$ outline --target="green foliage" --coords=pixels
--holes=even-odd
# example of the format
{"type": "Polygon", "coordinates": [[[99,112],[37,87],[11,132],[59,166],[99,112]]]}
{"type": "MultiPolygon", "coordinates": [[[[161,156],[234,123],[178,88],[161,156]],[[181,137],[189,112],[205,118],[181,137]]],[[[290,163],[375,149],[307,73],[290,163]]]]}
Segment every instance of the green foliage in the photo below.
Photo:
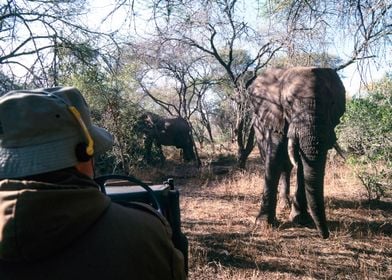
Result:
{"type": "Polygon", "coordinates": [[[17,84],[15,84],[13,80],[8,77],[0,71],[0,96],[1,96],[11,90],[14,90],[21,89],[21,86],[17,84]]]}
{"type": "Polygon", "coordinates": [[[115,145],[111,151],[99,157],[96,162],[97,174],[110,173],[129,173],[130,165],[137,163],[144,153],[143,144],[143,140],[135,130],[136,121],[140,114],[140,110],[139,106],[131,101],[129,97],[134,90],[126,86],[124,82],[118,78],[122,75],[111,75],[96,67],[89,66],[84,68],[80,67],[77,72],[63,78],[63,84],[74,86],[80,90],[86,99],[91,109],[91,115],[94,123],[109,130],[115,138],[115,145]]]}
{"type": "Polygon", "coordinates": [[[135,124],[140,113],[136,105],[119,97],[115,99],[113,98],[110,103],[107,103],[103,112],[93,108],[93,117],[100,126],[105,127],[115,136],[115,145],[111,152],[104,157],[101,167],[105,172],[101,173],[129,173],[129,166],[137,163],[144,153],[143,144],[143,139],[135,132],[135,124]]]}
{"type": "Polygon", "coordinates": [[[351,155],[349,162],[354,169],[367,191],[369,200],[374,199],[378,199],[392,195],[391,191],[392,179],[392,80],[387,76],[385,79],[371,86],[366,97],[352,99],[347,103],[346,112],[338,129],[341,146],[347,150],[351,155]]]}

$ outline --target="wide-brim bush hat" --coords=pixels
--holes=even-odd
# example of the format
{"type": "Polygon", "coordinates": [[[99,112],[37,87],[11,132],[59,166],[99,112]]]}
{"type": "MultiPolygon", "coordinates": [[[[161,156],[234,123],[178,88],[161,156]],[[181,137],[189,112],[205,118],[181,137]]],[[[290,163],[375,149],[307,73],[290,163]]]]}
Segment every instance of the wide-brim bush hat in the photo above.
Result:
{"type": "Polygon", "coordinates": [[[113,144],[113,137],[108,131],[91,123],[90,112],[88,105],[79,90],[73,87],[57,87],[33,90],[19,90],[11,91],[0,97],[0,178],[15,178],[44,173],[74,166],[79,162],[74,149],[79,143],[88,141],[86,133],[81,126],[80,120],[71,112],[70,107],[76,108],[93,141],[94,155],[100,154],[110,149],[113,144]]]}

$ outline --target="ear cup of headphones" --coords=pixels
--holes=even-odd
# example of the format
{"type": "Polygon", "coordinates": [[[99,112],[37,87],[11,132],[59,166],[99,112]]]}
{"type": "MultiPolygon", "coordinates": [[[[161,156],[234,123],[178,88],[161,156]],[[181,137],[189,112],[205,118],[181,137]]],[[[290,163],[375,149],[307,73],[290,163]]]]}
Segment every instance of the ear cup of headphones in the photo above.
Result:
{"type": "Polygon", "coordinates": [[[87,150],[88,144],[84,142],[81,142],[76,145],[75,152],[77,158],[79,162],[86,162],[88,161],[93,157],[87,154],[87,150]]]}

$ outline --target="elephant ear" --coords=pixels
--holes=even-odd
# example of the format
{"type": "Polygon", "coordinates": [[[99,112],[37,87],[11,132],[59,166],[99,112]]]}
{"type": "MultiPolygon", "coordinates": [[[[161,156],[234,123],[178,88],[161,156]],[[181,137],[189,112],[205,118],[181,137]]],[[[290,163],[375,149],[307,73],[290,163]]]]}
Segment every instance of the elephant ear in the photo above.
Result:
{"type": "Polygon", "coordinates": [[[343,84],[341,80],[335,70],[331,69],[315,69],[313,70],[319,80],[323,80],[324,90],[325,94],[330,102],[329,107],[330,124],[334,127],[339,124],[341,116],[344,114],[345,110],[346,97],[345,96],[345,89],[343,84]]]}
{"type": "Polygon", "coordinates": [[[250,96],[254,109],[255,116],[254,121],[255,128],[261,131],[267,129],[271,129],[276,132],[283,133],[284,127],[284,115],[282,106],[280,102],[280,98],[281,86],[280,79],[285,71],[285,69],[272,68],[267,70],[257,77],[250,88],[250,96]]]}
{"type": "Polygon", "coordinates": [[[309,117],[314,120],[313,113],[321,120],[327,123],[329,127],[334,128],[338,123],[345,110],[345,89],[340,79],[335,70],[328,68],[302,67],[296,67],[286,71],[282,79],[283,86],[281,92],[281,99],[284,110],[289,122],[292,123],[293,119],[299,121],[302,125],[309,117]]]}

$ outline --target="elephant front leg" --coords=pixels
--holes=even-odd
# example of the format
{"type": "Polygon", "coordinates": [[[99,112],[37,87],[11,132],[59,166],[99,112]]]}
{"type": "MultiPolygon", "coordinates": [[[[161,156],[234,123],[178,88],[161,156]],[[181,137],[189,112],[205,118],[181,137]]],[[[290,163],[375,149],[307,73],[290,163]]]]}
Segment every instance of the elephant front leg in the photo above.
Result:
{"type": "Polygon", "coordinates": [[[145,149],[144,160],[149,164],[153,163],[152,162],[152,155],[151,153],[153,141],[151,137],[146,137],[144,140],[145,149]]]}
{"type": "Polygon", "coordinates": [[[281,176],[280,180],[279,191],[278,208],[281,210],[290,209],[290,204],[291,206],[290,199],[290,179],[292,167],[291,163],[288,161],[284,166],[281,176]]]}
{"type": "Polygon", "coordinates": [[[159,157],[160,163],[164,163],[166,159],[163,153],[162,146],[160,143],[155,143],[158,151],[158,155],[159,157]]]}
{"type": "Polygon", "coordinates": [[[195,156],[193,152],[193,148],[188,146],[185,146],[185,147],[181,149],[182,153],[182,157],[184,161],[184,162],[188,162],[195,159],[195,156]]]}
{"type": "Polygon", "coordinates": [[[329,232],[326,219],[323,190],[324,186],[323,182],[325,169],[326,155],[326,151],[321,151],[318,156],[310,160],[303,152],[301,155],[301,160],[298,164],[298,170],[297,179],[298,181],[297,190],[293,200],[292,209],[290,216],[290,220],[301,225],[309,225],[311,224],[316,226],[322,238],[329,238],[329,232]]]}
{"type": "Polygon", "coordinates": [[[278,185],[280,176],[283,168],[283,164],[285,157],[284,149],[284,145],[281,140],[276,134],[275,137],[270,137],[266,147],[264,186],[263,192],[261,200],[261,206],[260,211],[257,218],[259,220],[266,220],[270,224],[275,224],[276,222],[277,190],[278,185]]]}
{"type": "Polygon", "coordinates": [[[302,162],[298,162],[297,169],[297,184],[293,196],[289,220],[295,224],[304,225],[309,225],[313,224],[313,220],[307,210],[307,201],[305,188],[304,175],[303,167],[302,162]]]}

